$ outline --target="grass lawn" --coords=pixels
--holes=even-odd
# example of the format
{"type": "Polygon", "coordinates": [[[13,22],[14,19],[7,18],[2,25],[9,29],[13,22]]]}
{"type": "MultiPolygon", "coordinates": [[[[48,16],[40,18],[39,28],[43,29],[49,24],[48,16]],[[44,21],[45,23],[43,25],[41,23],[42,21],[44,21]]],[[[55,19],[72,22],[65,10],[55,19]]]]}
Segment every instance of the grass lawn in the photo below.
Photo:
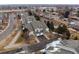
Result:
{"type": "Polygon", "coordinates": [[[19,43],[24,42],[24,38],[21,36],[20,36],[15,43],[19,43]]]}

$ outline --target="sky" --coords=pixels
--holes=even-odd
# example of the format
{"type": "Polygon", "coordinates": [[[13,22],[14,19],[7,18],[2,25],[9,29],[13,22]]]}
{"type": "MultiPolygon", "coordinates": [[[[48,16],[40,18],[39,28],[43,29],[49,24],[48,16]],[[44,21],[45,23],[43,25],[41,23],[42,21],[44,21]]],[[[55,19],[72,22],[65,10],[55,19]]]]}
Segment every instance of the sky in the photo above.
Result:
{"type": "Polygon", "coordinates": [[[0,5],[13,4],[79,4],[79,1],[77,0],[0,0],[0,5]]]}

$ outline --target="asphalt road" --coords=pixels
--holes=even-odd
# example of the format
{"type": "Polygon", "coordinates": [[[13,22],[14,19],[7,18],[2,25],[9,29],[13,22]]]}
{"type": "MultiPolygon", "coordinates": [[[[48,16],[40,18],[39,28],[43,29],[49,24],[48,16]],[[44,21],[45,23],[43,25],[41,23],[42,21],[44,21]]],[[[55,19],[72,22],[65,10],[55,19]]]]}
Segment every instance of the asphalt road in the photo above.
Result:
{"type": "Polygon", "coordinates": [[[10,33],[11,35],[12,30],[13,32],[14,21],[15,23],[14,18],[12,14],[9,15],[9,20],[10,20],[8,28],[2,33],[0,35],[0,40],[2,40],[6,38],[10,33]]]}
{"type": "Polygon", "coordinates": [[[29,46],[28,45],[28,49],[30,52],[34,52],[45,48],[46,46],[46,44],[51,43],[51,42],[56,40],[58,38],[53,38],[55,39],[45,40],[47,41],[42,41],[39,43],[29,46]]]}
{"type": "Polygon", "coordinates": [[[64,46],[58,46],[58,47],[67,51],[73,52],[74,54],[78,54],[76,50],[73,48],[68,47],[64,46]]]}
{"type": "Polygon", "coordinates": [[[13,50],[0,53],[1,54],[14,54],[22,51],[24,49],[20,48],[16,48],[18,49],[13,50]]]}

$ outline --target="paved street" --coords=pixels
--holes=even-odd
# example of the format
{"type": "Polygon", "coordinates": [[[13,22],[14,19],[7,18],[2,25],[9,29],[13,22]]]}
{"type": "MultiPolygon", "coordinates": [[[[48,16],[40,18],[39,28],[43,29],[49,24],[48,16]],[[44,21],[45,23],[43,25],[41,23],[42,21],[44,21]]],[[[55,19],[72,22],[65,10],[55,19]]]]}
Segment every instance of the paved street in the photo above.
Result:
{"type": "Polygon", "coordinates": [[[23,50],[22,48],[17,48],[19,49],[15,49],[10,51],[3,52],[1,53],[0,54],[12,54],[17,53],[23,50]]]}
{"type": "Polygon", "coordinates": [[[58,38],[53,38],[55,39],[52,39],[40,42],[40,43],[35,44],[28,47],[29,49],[28,50],[32,52],[34,52],[42,49],[46,47],[46,43],[47,44],[57,39],[58,38]]]}
{"type": "Polygon", "coordinates": [[[10,14],[9,19],[10,20],[8,28],[2,33],[0,35],[0,40],[6,39],[4,38],[7,37],[10,33],[11,35],[11,33],[13,30],[14,23],[15,23],[13,15],[10,14]]]}
{"type": "Polygon", "coordinates": [[[76,50],[73,48],[68,47],[64,46],[58,46],[59,48],[69,51],[73,53],[78,54],[76,50]]]}

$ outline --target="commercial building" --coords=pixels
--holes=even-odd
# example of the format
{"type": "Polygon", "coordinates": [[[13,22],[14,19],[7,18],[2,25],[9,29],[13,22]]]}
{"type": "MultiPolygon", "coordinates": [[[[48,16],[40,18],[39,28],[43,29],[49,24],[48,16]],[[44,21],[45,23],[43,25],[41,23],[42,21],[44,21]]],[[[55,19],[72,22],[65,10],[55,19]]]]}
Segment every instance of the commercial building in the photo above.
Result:
{"type": "Polygon", "coordinates": [[[48,27],[46,26],[44,22],[37,21],[34,17],[35,16],[26,16],[24,20],[24,27],[29,29],[29,31],[33,33],[37,36],[43,35],[46,31],[49,31],[48,27]]]}

